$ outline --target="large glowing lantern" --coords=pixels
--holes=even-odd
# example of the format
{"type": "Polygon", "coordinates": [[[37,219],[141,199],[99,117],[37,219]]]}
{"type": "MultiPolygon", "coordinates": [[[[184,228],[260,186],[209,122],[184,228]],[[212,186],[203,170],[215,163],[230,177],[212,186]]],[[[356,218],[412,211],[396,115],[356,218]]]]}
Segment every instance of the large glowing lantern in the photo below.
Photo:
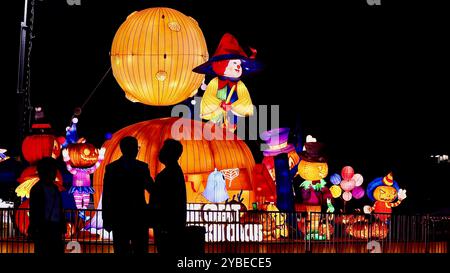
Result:
{"type": "MultiPolygon", "coordinates": [[[[179,163],[185,175],[187,194],[187,201],[191,203],[208,202],[201,194],[206,187],[209,174],[215,170],[239,168],[239,176],[233,179],[232,184],[226,183],[226,189],[231,199],[242,191],[243,202],[249,208],[255,200],[253,177],[254,159],[250,150],[247,145],[233,134],[222,128],[210,124],[213,132],[223,132],[223,140],[213,139],[209,133],[208,125],[202,122],[180,118],[161,118],[137,123],[124,128],[113,134],[112,138],[104,143],[106,150],[104,162],[95,172],[93,185],[95,190],[94,197],[95,207],[97,205],[103,190],[103,179],[106,165],[121,157],[119,144],[121,139],[126,136],[133,136],[137,138],[140,147],[137,159],[149,164],[150,171],[153,178],[165,167],[158,160],[159,151],[166,139],[171,138],[179,140],[183,146],[183,152],[179,163]]],[[[126,187],[128,181],[124,181],[122,186],[126,187]]]]}
{"type": "Polygon", "coordinates": [[[129,100],[150,105],[172,105],[180,102],[195,94],[204,79],[204,75],[192,72],[192,69],[208,60],[208,53],[206,43],[202,31],[194,19],[170,8],[151,8],[132,13],[120,27],[116,33],[111,47],[111,61],[114,76],[129,100]]]}
{"type": "Polygon", "coordinates": [[[55,136],[47,134],[39,134],[27,136],[24,140],[22,144],[22,152],[25,159],[27,161],[31,164],[34,164],[41,159],[45,157],[52,157],[56,159],[60,154],[60,145],[57,140],[55,136]]]}

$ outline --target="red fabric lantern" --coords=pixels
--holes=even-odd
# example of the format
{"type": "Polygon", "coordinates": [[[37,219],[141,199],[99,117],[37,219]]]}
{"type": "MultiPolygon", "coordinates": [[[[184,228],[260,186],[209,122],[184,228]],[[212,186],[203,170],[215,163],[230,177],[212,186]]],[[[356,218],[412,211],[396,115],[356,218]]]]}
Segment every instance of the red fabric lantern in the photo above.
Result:
{"type": "Polygon", "coordinates": [[[25,200],[19,207],[19,208],[15,210],[15,223],[20,233],[26,236],[28,235],[29,219],[29,200],[25,200]]]}
{"type": "Polygon", "coordinates": [[[351,180],[354,174],[354,170],[351,166],[347,166],[342,169],[341,174],[343,180],[351,180]]]}
{"type": "Polygon", "coordinates": [[[27,161],[31,164],[34,164],[41,159],[45,157],[51,157],[55,158],[59,157],[61,151],[60,146],[58,142],[55,137],[56,136],[45,134],[40,135],[33,135],[27,136],[24,140],[22,144],[22,152],[25,159],[27,161]]]}

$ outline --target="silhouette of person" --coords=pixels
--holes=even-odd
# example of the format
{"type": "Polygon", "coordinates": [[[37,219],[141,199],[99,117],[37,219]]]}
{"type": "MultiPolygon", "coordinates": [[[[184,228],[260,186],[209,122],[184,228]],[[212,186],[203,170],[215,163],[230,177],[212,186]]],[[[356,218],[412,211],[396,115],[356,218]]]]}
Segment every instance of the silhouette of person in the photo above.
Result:
{"type": "Polygon", "coordinates": [[[137,139],[131,136],[126,136],[120,142],[120,147],[122,155],[119,159],[107,165],[104,177],[102,204],[103,227],[109,232],[113,231],[113,239],[114,253],[119,254],[143,254],[148,252],[148,227],[146,219],[146,210],[147,204],[145,198],[145,190],[150,192],[154,182],[151,176],[147,163],[140,161],[136,159],[139,149],[137,139]]]}
{"type": "Polygon", "coordinates": [[[35,253],[41,255],[48,255],[63,254],[65,246],[64,241],[64,235],[66,231],[66,223],[63,208],[61,194],[55,182],[57,171],[57,161],[49,156],[40,160],[37,164],[37,169],[39,180],[32,188],[30,192],[30,222],[28,232],[33,240],[35,247],[35,253]]]}
{"type": "Polygon", "coordinates": [[[150,204],[157,213],[157,219],[154,227],[155,241],[158,253],[168,253],[183,252],[184,249],[182,244],[186,226],[186,206],[187,206],[185,181],[183,171],[177,162],[183,151],[183,146],[179,141],[172,139],[167,139],[160,151],[159,156],[159,161],[165,165],[165,168],[156,176],[154,189],[150,198],[150,204]]]}

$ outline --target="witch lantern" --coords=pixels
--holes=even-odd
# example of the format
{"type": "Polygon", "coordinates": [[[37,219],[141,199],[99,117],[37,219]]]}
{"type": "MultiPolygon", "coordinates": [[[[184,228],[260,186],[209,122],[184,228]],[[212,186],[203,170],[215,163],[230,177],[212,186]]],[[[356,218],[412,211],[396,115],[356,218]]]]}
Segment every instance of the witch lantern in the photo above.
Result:
{"type": "Polygon", "coordinates": [[[210,120],[215,123],[221,124],[226,128],[233,132],[236,130],[237,116],[243,117],[253,115],[253,105],[247,88],[241,80],[241,77],[257,70],[257,65],[255,61],[256,50],[252,49],[252,55],[249,57],[239,45],[235,37],[227,32],[222,38],[219,45],[214,54],[207,62],[193,69],[194,73],[205,74],[216,76],[208,84],[200,105],[200,117],[206,120],[210,120]],[[227,117],[230,111],[232,118],[227,117]]]}

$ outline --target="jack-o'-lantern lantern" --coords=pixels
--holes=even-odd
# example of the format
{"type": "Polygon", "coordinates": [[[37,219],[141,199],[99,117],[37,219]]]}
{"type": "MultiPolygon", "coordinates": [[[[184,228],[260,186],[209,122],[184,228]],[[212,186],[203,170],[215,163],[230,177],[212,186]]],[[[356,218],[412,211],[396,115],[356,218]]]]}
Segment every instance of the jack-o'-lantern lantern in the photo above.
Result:
{"type": "MultiPolygon", "coordinates": [[[[188,203],[209,203],[207,199],[202,196],[202,191],[206,188],[208,176],[216,169],[220,170],[239,168],[239,175],[231,181],[227,180],[226,189],[230,197],[242,193],[243,203],[249,208],[255,200],[255,191],[253,179],[253,170],[255,163],[252,153],[246,144],[235,135],[220,127],[199,121],[173,117],[150,120],[134,124],[124,128],[113,134],[112,138],[104,143],[106,150],[104,161],[94,174],[93,186],[95,190],[94,198],[96,208],[103,190],[103,179],[105,171],[105,166],[115,160],[119,159],[122,154],[119,145],[121,139],[126,136],[132,136],[136,138],[140,147],[137,159],[148,163],[152,178],[165,167],[158,159],[159,151],[166,139],[172,138],[180,141],[183,146],[183,152],[179,160],[180,165],[185,176],[188,203]],[[216,136],[223,136],[222,140],[216,136]]],[[[127,186],[125,180],[123,186],[127,186]]]]}
{"type": "Polygon", "coordinates": [[[98,162],[99,154],[99,150],[93,145],[89,143],[75,143],[69,145],[67,149],[69,153],[71,166],[75,168],[88,168],[94,166],[98,162]]]}
{"type": "Polygon", "coordinates": [[[16,226],[20,233],[26,236],[28,235],[29,219],[29,200],[25,200],[15,211],[15,222],[16,226]]]}
{"type": "Polygon", "coordinates": [[[373,207],[367,206],[364,207],[364,213],[374,213],[376,218],[380,220],[385,222],[389,219],[392,212],[392,208],[399,206],[406,197],[406,190],[400,188],[397,182],[393,178],[393,174],[389,173],[386,177],[379,177],[370,182],[367,188],[367,194],[370,200],[375,201],[373,207]]]}
{"type": "Polygon", "coordinates": [[[298,173],[303,179],[311,181],[315,181],[320,180],[324,178],[328,175],[328,164],[325,162],[311,162],[303,160],[299,163],[298,169],[298,173]]]}
{"type": "Polygon", "coordinates": [[[22,153],[26,161],[27,161],[31,164],[34,164],[41,159],[45,157],[52,157],[56,159],[60,155],[61,151],[60,149],[60,145],[55,136],[48,134],[39,134],[27,136],[24,140],[22,144],[22,153]]]}

